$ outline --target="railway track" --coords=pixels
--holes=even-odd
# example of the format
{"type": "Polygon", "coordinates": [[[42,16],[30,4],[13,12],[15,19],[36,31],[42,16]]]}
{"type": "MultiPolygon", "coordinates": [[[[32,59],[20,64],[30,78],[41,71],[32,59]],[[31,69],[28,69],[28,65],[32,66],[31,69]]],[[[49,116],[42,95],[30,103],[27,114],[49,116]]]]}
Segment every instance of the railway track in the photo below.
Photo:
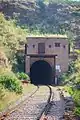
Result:
{"type": "Polygon", "coordinates": [[[2,117],[0,120],[42,120],[44,119],[43,116],[45,117],[47,114],[51,106],[51,101],[53,97],[53,95],[52,88],[49,86],[39,86],[37,90],[27,99],[24,101],[14,109],[15,110],[10,111],[3,116],[2,117]]]}
{"type": "Polygon", "coordinates": [[[5,120],[7,116],[8,116],[15,111],[16,111],[17,107],[20,107],[21,105],[22,104],[32,96],[38,91],[39,87],[38,85],[37,88],[37,89],[31,93],[28,97],[29,98],[27,98],[23,100],[18,104],[14,107],[10,108],[12,109],[7,109],[6,111],[1,114],[3,115],[0,115],[0,120],[5,120]]]}
{"type": "MultiPolygon", "coordinates": [[[[0,118],[0,120],[67,120],[67,119],[66,115],[64,118],[65,108],[67,107],[65,103],[65,98],[69,98],[69,96],[66,97],[66,93],[65,93],[61,90],[58,89],[58,87],[46,86],[38,86],[37,88],[28,98],[15,108],[10,111],[9,111],[0,118]]],[[[71,120],[73,120],[72,118],[71,120]]]]}

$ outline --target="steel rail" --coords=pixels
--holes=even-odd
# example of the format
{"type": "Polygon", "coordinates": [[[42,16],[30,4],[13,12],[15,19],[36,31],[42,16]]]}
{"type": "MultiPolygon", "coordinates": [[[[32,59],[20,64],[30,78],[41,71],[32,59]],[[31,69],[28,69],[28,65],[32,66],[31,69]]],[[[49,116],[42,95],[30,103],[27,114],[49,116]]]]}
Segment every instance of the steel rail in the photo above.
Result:
{"type": "Polygon", "coordinates": [[[44,120],[45,117],[46,119],[47,114],[51,107],[53,98],[54,98],[53,92],[51,86],[48,86],[50,92],[47,102],[46,106],[45,106],[40,115],[37,119],[38,120],[44,120]]]}
{"type": "MultiPolygon", "coordinates": [[[[42,110],[40,114],[37,118],[36,120],[44,120],[44,117],[46,117],[49,110],[50,110],[52,103],[52,101],[54,97],[53,92],[51,86],[48,85],[47,87],[49,88],[49,97],[48,98],[45,106],[42,110]]],[[[0,117],[0,120],[5,120],[5,118],[7,118],[11,113],[15,112],[17,108],[21,106],[24,102],[34,95],[35,95],[38,90],[39,90],[39,86],[37,86],[37,88],[29,97],[24,100],[25,101],[20,102],[20,104],[19,104],[15,107],[11,109],[4,114],[0,117]]]]}
{"type": "Polygon", "coordinates": [[[27,98],[19,103],[19,104],[5,112],[0,116],[0,120],[5,120],[6,117],[10,115],[10,114],[16,110],[16,108],[21,106],[21,104],[22,104],[31,97],[39,90],[39,86],[36,87],[38,88],[27,97],[29,98],[27,98]]]}

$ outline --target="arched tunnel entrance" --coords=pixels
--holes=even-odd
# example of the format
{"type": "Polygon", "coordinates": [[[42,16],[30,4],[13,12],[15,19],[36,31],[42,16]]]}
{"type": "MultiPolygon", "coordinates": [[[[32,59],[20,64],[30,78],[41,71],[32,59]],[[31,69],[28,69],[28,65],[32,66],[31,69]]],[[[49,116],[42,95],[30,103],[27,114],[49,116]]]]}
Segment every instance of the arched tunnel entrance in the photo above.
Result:
{"type": "Polygon", "coordinates": [[[46,85],[47,84],[51,84],[52,80],[52,68],[49,63],[43,60],[38,60],[40,61],[35,61],[37,62],[33,63],[30,69],[30,73],[31,83],[36,84],[42,84],[46,85]]]}

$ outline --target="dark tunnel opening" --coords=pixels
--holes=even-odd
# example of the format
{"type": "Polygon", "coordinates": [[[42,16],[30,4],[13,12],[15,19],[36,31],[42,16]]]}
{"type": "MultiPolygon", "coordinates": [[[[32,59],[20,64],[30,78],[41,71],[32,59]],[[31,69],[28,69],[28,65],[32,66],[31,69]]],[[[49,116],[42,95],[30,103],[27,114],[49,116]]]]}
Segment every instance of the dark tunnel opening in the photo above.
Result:
{"type": "Polygon", "coordinates": [[[30,69],[30,73],[31,83],[34,84],[40,84],[38,85],[42,84],[40,85],[46,85],[51,84],[52,80],[52,68],[49,63],[43,60],[38,60],[40,61],[35,61],[37,62],[33,63],[30,69]]]}

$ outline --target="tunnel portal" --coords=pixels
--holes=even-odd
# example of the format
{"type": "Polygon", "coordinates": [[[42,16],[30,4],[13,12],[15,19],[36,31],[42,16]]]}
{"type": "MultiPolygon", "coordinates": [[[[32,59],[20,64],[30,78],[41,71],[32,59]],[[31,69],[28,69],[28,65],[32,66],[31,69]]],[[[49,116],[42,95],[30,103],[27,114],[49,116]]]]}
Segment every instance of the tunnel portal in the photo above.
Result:
{"type": "Polygon", "coordinates": [[[43,85],[41,84],[46,85],[51,84],[52,80],[52,68],[49,63],[43,60],[39,60],[39,61],[34,62],[31,67],[30,69],[30,73],[31,83],[34,84],[38,84],[41,85],[39,84],[43,85]]]}

